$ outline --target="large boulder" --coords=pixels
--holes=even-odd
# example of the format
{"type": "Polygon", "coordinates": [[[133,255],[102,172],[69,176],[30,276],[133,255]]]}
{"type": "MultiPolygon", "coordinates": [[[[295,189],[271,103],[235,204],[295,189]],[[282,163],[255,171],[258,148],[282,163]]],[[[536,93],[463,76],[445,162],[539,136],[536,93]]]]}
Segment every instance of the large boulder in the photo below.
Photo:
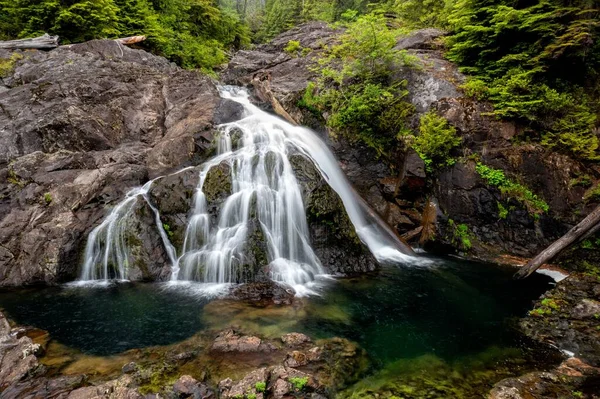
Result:
{"type": "MultiPolygon", "coordinates": [[[[118,203],[131,188],[141,185],[151,178],[206,159],[205,153],[210,147],[216,109],[222,102],[212,81],[197,73],[183,70],[171,64],[165,59],[106,40],[61,47],[50,52],[26,51],[12,73],[3,80],[0,100],[0,286],[42,283],[54,283],[72,279],[77,276],[86,236],[108,212],[108,208],[118,203]]],[[[163,266],[158,265],[150,274],[156,275],[163,266]]]]}

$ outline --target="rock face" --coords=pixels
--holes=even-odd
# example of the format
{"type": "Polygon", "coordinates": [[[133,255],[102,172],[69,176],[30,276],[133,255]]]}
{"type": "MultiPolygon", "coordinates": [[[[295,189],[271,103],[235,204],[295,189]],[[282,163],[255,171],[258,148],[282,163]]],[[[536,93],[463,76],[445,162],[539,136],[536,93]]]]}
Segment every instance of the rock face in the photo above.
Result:
{"type": "Polygon", "coordinates": [[[548,292],[538,301],[528,317],[521,321],[521,329],[529,336],[541,342],[549,344],[562,350],[571,353],[590,365],[596,367],[600,367],[600,292],[597,277],[575,273],[564,280],[553,290],[548,292]]]}
{"type": "Polygon", "coordinates": [[[594,181],[600,178],[600,172],[559,153],[549,153],[538,144],[515,144],[514,138],[524,129],[517,124],[499,121],[489,115],[492,106],[464,97],[460,88],[465,79],[456,66],[444,59],[440,39],[445,33],[435,29],[420,30],[398,40],[396,49],[406,51],[420,60],[421,69],[401,68],[394,73],[397,80],[406,80],[409,93],[408,99],[417,108],[412,127],[417,129],[420,116],[429,111],[435,111],[446,118],[462,138],[461,151],[453,155],[462,156],[468,161],[425,174],[423,162],[411,150],[398,160],[396,169],[404,172],[400,178],[366,146],[360,143],[350,144],[343,139],[328,134],[312,113],[300,109],[297,104],[310,80],[316,77],[309,67],[322,51],[317,43],[334,44],[339,32],[317,23],[308,23],[281,35],[272,44],[261,46],[250,52],[238,52],[223,75],[227,82],[254,86],[258,98],[271,102],[274,109],[284,117],[321,130],[323,137],[333,150],[348,178],[373,209],[402,235],[433,250],[466,252],[454,226],[466,224],[472,246],[469,250],[470,255],[492,259],[501,252],[530,257],[559,237],[573,225],[595,205],[583,203],[584,187],[568,184],[580,176],[589,175],[594,181]],[[550,211],[539,216],[531,214],[520,202],[509,198],[480,178],[475,169],[475,162],[466,157],[475,153],[471,158],[491,167],[504,170],[510,178],[523,184],[549,204],[550,211]],[[294,40],[311,49],[307,56],[295,58],[282,50],[288,40],[294,40]],[[500,214],[499,203],[508,210],[508,215],[500,214]]]}
{"type": "MultiPolygon", "coordinates": [[[[106,209],[120,201],[128,190],[154,177],[183,166],[201,162],[212,138],[214,113],[221,101],[215,86],[208,78],[173,66],[164,59],[141,51],[129,49],[112,41],[92,41],[47,52],[27,51],[11,75],[2,81],[0,93],[0,286],[58,282],[76,278],[87,233],[106,215],[106,209]]],[[[162,265],[146,273],[153,278],[162,274],[162,265]]]]}
{"type": "Polygon", "coordinates": [[[33,374],[39,366],[38,360],[35,354],[40,349],[40,345],[34,344],[30,338],[26,337],[17,338],[13,332],[9,324],[4,315],[0,313],[0,392],[12,384],[33,374]]]}

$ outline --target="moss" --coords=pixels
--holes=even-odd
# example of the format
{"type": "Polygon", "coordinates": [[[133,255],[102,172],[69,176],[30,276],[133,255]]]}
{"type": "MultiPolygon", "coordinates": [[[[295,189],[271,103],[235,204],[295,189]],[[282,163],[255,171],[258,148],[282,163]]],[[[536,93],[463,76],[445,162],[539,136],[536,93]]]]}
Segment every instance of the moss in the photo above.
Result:
{"type": "Polygon", "coordinates": [[[10,58],[6,59],[7,58],[0,58],[0,78],[6,77],[10,75],[13,71],[17,62],[24,58],[22,54],[18,53],[13,53],[10,58]]]}
{"type": "Polygon", "coordinates": [[[508,215],[509,211],[506,207],[503,206],[501,202],[497,202],[498,210],[498,214],[501,219],[506,219],[508,215]]]}
{"type": "Polygon", "coordinates": [[[475,169],[482,179],[486,181],[489,185],[497,187],[500,189],[501,193],[522,203],[527,209],[529,213],[535,216],[538,216],[549,211],[549,207],[547,203],[536,195],[527,187],[508,178],[502,170],[492,168],[478,162],[475,169]]]}
{"type": "Polygon", "coordinates": [[[53,200],[51,193],[48,192],[44,194],[43,199],[46,205],[49,205],[53,200]]]}
{"type": "Polygon", "coordinates": [[[225,164],[221,164],[209,170],[202,189],[206,197],[207,203],[213,203],[225,196],[230,194],[232,189],[232,184],[229,172],[229,166],[225,164]]]}
{"type": "Polygon", "coordinates": [[[337,397],[341,399],[364,399],[377,397],[383,399],[401,398],[406,399],[435,399],[442,398],[465,399],[484,397],[494,383],[511,376],[518,375],[530,367],[521,356],[521,352],[517,349],[492,347],[484,352],[459,359],[451,363],[433,355],[425,355],[415,358],[402,359],[386,365],[383,369],[341,392],[337,397]]]}
{"type": "Polygon", "coordinates": [[[584,196],[584,201],[587,202],[600,202],[600,184],[597,184],[597,185],[587,191],[584,196]]]}
{"type": "Polygon", "coordinates": [[[162,366],[154,367],[144,370],[143,374],[149,375],[142,382],[138,390],[143,395],[160,392],[167,386],[173,385],[178,380],[178,375],[174,367],[164,364],[162,366]]]}
{"type": "Polygon", "coordinates": [[[539,306],[529,312],[529,316],[542,317],[551,315],[554,311],[559,311],[561,307],[560,301],[552,298],[545,298],[540,302],[539,306]]]}

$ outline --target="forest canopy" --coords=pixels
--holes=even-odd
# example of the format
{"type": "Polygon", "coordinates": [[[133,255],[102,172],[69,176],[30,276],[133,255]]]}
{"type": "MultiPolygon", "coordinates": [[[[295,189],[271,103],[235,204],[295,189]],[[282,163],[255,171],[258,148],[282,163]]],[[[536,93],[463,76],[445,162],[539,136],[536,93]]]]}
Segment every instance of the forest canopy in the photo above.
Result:
{"type": "MultiPolygon", "coordinates": [[[[216,0],[0,0],[0,40],[30,37],[45,33],[59,35],[63,44],[93,39],[146,35],[149,39],[142,45],[152,52],[164,56],[186,68],[194,68],[210,73],[226,62],[231,51],[269,40],[276,35],[305,21],[318,20],[344,25],[347,29],[345,43],[362,42],[360,24],[383,25],[374,30],[378,43],[388,43],[390,34],[404,34],[413,29],[435,27],[447,30],[446,57],[455,62],[469,78],[463,89],[468,96],[492,102],[496,117],[518,121],[526,129],[519,139],[535,141],[585,160],[598,160],[598,131],[600,108],[600,0],[216,0]]],[[[355,85],[342,85],[350,94],[342,101],[324,87],[312,93],[315,104],[338,112],[330,123],[342,129],[345,122],[364,137],[373,137],[374,132],[390,129],[360,125],[356,112],[349,117],[346,101],[351,98],[355,110],[369,109],[371,114],[386,114],[386,104],[398,108],[407,92],[386,77],[390,71],[380,71],[377,78],[366,75],[357,76],[355,85]],[[372,101],[371,94],[388,101],[372,101]],[[363,107],[364,104],[377,104],[377,107],[363,107]]],[[[338,54],[344,65],[361,65],[362,59],[338,54]]]]}

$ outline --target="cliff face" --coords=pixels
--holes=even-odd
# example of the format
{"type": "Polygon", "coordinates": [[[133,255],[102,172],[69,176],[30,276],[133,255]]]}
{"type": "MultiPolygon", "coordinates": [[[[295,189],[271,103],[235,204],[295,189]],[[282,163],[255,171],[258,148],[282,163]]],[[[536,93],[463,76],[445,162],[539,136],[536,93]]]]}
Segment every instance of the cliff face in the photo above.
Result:
{"type": "MultiPolygon", "coordinates": [[[[87,235],[130,188],[185,166],[195,166],[207,159],[216,124],[239,117],[236,105],[221,99],[214,84],[208,77],[173,66],[164,59],[108,41],[95,41],[46,52],[20,52],[14,70],[1,80],[0,93],[0,285],[51,283],[75,279],[87,235]]],[[[397,41],[397,49],[406,49],[421,60],[421,69],[404,68],[395,72],[397,80],[406,80],[410,100],[417,110],[412,126],[417,128],[419,116],[434,109],[454,126],[463,140],[456,165],[427,173],[423,161],[412,150],[397,159],[393,169],[405,171],[400,177],[366,145],[351,143],[326,131],[321,119],[297,106],[309,81],[316,77],[311,67],[327,45],[333,45],[339,32],[322,23],[309,23],[284,33],[268,44],[236,54],[222,76],[223,82],[253,87],[256,98],[286,118],[316,128],[332,148],[348,178],[373,209],[408,240],[434,250],[461,252],[489,259],[503,253],[529,257],[561,235],[596,204],[583,202],[585,188],[571,184],[583,175],[597,181],[600,170],[534,144],[518,143],[521,126],[489,117],[490,106],[462,96],[459,86],[465,80],[454,65],[443,58],[437,39],[444,33],[431,28],[397,41]],[[549,211],[536,216],[519,201],[508,197],[482,179],[475,167],[478,162],[505,172],[548,203],[549,211]],[[306,56],[294,57],[283,51],[290,39],[311,50],[306,56]],[[462,238],[467,238],[473,246],[467,249],[462,238]]],[[[148,244],[137,250],[142,259],[165,259],[158,234],[147,234],[148,244]]],[[[165,209],[166,221],[179,235],[186,212],[169,210],[169,200],[165,209]]],[[[165,276],[166,262],[138,274],[139,279],[159,279],[165,276]]],[[[336,243],[320,242],[317,226],[312,233],[325,259],[338,257],[322,248],[336,243]]],[[[355,271],[372,269],[372,260],[365,258],[355,271]]],[[[165,189],[161,185],[155,189],[175,196],[186,190],[165,189]]],[[[13,55],[4,51],[0,58],[8,59],[13,55]]]]}
{"type": "MultiPolygon", "coordinates": [[[[170,277],[170,260],[156,225],[152,205],[156,208],[175,248],[181,249],[197,183],[202,163],[214,152],[213,139],[217,125],[241,118],[242,109],[238,103],[220,98],[215,82],[199,73],[182,70],[165,60],[142,51],[129,49],[112,41],[94,41],[46,52],[0,53],[0,59],[19,59],[0,87],[0,286],[15,286],[33,284],[50,284],[77,279],[88,235],[125,196],[128,191],[158,177],[151,187],[148,201],[138,200],[125,224],[127,231],[125,242],[132,255],[129,279],[155,281],[170,277]],[[172,173],[188,166],[192,167],[180,173],[172,173]]],[[[376,269],[376,262],[357,238],[340,200],[306,159],[298,156],[294,163],[303,189],[315,249],[330,273],[352,273],[376,269]],[[327,226],[334,222],[336,226],[334,235],[327,226]]],[[[264,239],[256,222],[248,246],[248,268],[253,270],[252,279],[260,280],[267,262],[264,239]]],[[[223,200],[211,203],[212,222],[216,225],[223,200]]],[[[228,172],[213,182],[213,191],[224,190],[228,172]]]]}
{"type": "MultiPolygon", "coordinates": [[[[216,88],[209,78],[173,66],[166,60],[138,50],[132,50],[111,41],[94,41],[78,45],[66,46],[50,52],[22,52],[15,68],[0,84],[0,285],[14,285],[57,282],[75,278],[87,234],[105,214],[105,209],[118,203],[128,190],[170,170],[201,161],[212,137],[213,126],[221,116],[215,112],[221,101],[216,88]]],[[[11,54],[3,53],[1,58],[9,58],[11,54]]]]}
{"type": "Polygon", "coordinates": [[[519,143],[519,134],[524,128],[514,123],[500,121],[489,115],[492,106],[464,97],[459,86],[466,80],[455,65],[445,60],[438,40],[444,33],[434,29],[419,30],[398,41],[396,48],[417,56],[421,62],[421,69],[406,68],[396,71],[396,79],[408,81],[409,99],[416,109],[412,127],[417,127],[419,116],[433,109],[446,118],[462,138],[460,150],[453,154],[460,160],[452,166],[426,174],[423,163],[416,153],[410,151],[395,162],[396,170],[404,170],[404,176],[393,175],[389,166],[376,157],[375,152],[362,144],[352,144],[326,131],[322,122],[297,105],[310,79],[317,78],[311,67],[327,45],[334,43],[338,32],[321,23],[309,23],[296,28],[252,51],[241,51],[235,55],[222,77],[227,83],[254,86],[258,98],[271,102],[275,111],[284,110],[283,116],[318,129],[333,149],[349,179],[372,207],[391,225],[415,244],[419,242],[427,248],[444,252],[467,252],[472,256],[491,259],[500,254],[531,256],[562,235],[597,204],[583,202],[585,188],[571,184],[585,174],[597,182],[600,171],[562,154],[548,151],[537,144],[519,143]],[[501,193],[498,187],[490,186],[476,170],[477,162],[502,171],[510,178],[526,187],[549,205],[550,211],[537,215],[517,200],[501,193]],[[291,39],[312,50],[307,56],[295,58],[287,54],[283,49],[291,39]],[[465,248],[461,238],[467,238],[473,247],[465,248]],[[459,225],[467,226],[465,232],[457,231],[459,225]]]}

